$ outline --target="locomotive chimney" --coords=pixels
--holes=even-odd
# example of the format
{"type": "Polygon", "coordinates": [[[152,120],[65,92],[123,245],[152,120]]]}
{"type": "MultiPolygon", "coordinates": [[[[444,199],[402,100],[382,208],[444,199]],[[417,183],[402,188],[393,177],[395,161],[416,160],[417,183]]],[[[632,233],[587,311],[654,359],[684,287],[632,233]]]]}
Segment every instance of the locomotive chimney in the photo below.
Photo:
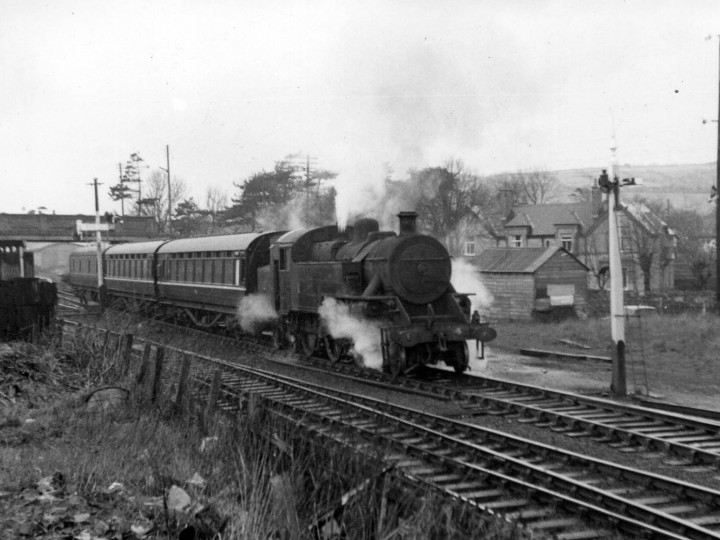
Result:
{"type": "Polygon", "coordinates": [[[416,227],[417,213],[413,211],[401,211],[398,215],[399,221],[400,235],[416,234],[416,227]]]}

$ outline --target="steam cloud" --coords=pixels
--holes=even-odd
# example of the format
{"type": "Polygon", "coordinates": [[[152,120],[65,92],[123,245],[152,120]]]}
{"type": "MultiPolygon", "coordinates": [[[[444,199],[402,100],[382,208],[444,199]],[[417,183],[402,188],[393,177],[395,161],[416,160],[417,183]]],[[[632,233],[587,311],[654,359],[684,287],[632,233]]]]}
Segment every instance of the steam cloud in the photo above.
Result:
{"type": "Polygon", "coordinates": [[[476,310],[480,313],[487,312],[493,301],[492,295],[480,280],[479,273],[476,267],[464,260],[460,259],[452,259],[452,272],[451,283],[457,292],[462,293],[474,293],[474,296],[469,296],[472,305],[471,310],[476,310]]]}
{"type": "Polygon", "coordinates": [[[270,299],[264,295],[257,294],[255,295],[248,295],[242,298],[237,308],[237,315],[241,328],[245,331],[251,333],[255,333],[261,330],[268,323],[278,318],[278,314],[272,305],[270,299]]]}
{"type": "Polygon", "coordinates": [[[349,338],[353,340],[352,354],[361,357],[365,366],[373,369],[382,370],[382,355],[380,329],[368,322],[351,315],[347,306],[331,298],[325,298],[318,311],[329,332],[336,338],[349,338]]]}

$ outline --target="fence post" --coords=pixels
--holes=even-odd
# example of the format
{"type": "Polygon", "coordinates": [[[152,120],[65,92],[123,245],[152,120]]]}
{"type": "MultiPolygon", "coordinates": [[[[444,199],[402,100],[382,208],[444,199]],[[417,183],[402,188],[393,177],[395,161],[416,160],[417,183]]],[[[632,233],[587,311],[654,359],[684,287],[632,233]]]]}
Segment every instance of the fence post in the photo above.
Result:
{"type": "Polygon", "coordinates": [[[183,354],[183,358],[180,376],[175,402],[175,408],[182,411],[183,402],[186,392],[192,358],[187,354],[183,354]]]}
{"type": "Polygon", "coordinates": [[[151,403],[156,403],[161,390],[161,376],[164,360],[165,351],[164,347],[157,347],[155,358],[154,370],[151,387],[151,392],[150,399],[151,403]]]}
{"type": "Polygon", "coordinates": [[[64,321],[60,320],[61,321],[56,321],[55,328],[55,347],[62,350],[63,342],[64,321]]]}
{"type": "Polygon", "coordinates": [[[104,337],[103,342],[101,348],[101,353],[103,358],[105,359],[107,354],[108,347],[110,342],[111,334],[110,330],[106,329],[104,332],[104,337]]]}
{"type": "Polygon", "coordinates": [[[126,376],[129,371],[130,366],[130,362],[134,338],[133,334],[126,333],[121,340],[121,344],[122,348],[120,362],[120,376],[122,377],[126,376]]]}
{"type": "Polygon", "coordinates": [[[211,416],[215,413],[217,406],[222,373],[220,369],[215,371],[206,407],[205,416],[207,422],[211,416]]]}
{"type": "Polygon", "coordinates": [[[384,523],[387,517],[388,496],[390,485],[390,475],[386,472],[384,472],[382,481],[383,481],[381,496],[381,504],[377,524],[377,537],[379,538],[383,537],[385,530],[384,523]]]}
{"type": "Polygon", "coordinates": [[[147,375],[148,369],[149,360],[151,353],[151,346],[148,342],[144,346],[141,363],[137,376],[136,381],[138,385],[144,385],[145,379],[147,375]]]}

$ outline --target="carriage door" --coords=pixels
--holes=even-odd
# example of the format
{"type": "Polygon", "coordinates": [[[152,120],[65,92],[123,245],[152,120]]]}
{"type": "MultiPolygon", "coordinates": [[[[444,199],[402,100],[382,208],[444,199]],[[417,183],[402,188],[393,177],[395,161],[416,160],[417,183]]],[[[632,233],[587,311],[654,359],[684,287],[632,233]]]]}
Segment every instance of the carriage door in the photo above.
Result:
{"type": "Polygon", "coordinates": [[[275,310],[279,312],[280,308],[280,285],[279,262],[276,258],[272,261],[273,275],[273,290],[274,302],[275,310]]]}

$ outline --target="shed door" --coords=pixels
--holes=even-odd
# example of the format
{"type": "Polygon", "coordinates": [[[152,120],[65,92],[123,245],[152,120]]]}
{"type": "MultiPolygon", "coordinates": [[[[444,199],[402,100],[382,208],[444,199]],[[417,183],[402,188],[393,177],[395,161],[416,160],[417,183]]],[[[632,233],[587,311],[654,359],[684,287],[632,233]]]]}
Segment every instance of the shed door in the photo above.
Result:
{"type": "Polygon", "coordinates": [[[550,306],[570,306],[574,305],[575,285],[571,284],[567,285],[549,285],[547,287],[547,293],[550,299],[550,306]]]}

